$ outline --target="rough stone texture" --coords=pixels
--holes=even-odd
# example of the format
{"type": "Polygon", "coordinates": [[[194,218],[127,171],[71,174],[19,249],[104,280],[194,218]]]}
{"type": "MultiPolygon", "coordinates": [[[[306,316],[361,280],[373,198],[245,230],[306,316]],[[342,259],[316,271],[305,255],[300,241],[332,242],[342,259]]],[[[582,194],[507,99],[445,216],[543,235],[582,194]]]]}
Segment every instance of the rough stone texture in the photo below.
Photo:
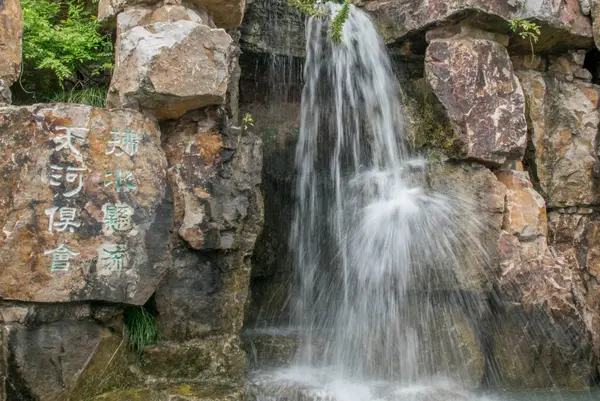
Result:
{"type": "MultiPolygon", "coordinates": [[[[399,42],[412,39],[432,26],[453,23],[464,20],[483,29],[504,33],[508,32],[507,22],[516,17],[538,21],[543,27],[543,32],[536,46],[536,52],[553,49],[564,49],[566,45],[575,48],[587,48],[592,42],[592,29],[590,20],[582,14],[578,0],[557,1],[549,0],[534,1],[486,0],[471,0],[451,2],[443,0],[406,0],[380,1],[359,0],[354,2],[371,13],[379,26],[387,42],[399,42]]],[[[525,52],[529,46],[529,42],[514,35],[512,42],[525,52]]]]}
{"type": "Polygon", "coordinates": [[[600,121],[600,114],[598,107],[600,88],[596,85],[579,81],[567,82],[562,75],[544,75],[535,71],[519,71],[519,75],[526,95],[530,136],[529,168],[533,178],[539,183],[539,190],[546,200],[550,208],[593,205],[598,203],[600,194],[597,187],[598,158],[597,153],[597,138],[600,121]]]}
{"type": "Polygon", "coordinates": [[[231,37],[222,29],[214,29],[193,21],[181,20],[173,23],[156,23],[149,25],[135,27],[119,35],[115,67],[107,100],[108,107],[122,107],[146,110],[151,112],[160,120],[178,118],[188,111],[210,105],[224,103],[229,81],[230,60],[233,49],[231,37]]]}
{"type": "Polygon", "coordinates": [[[522,240],[534,239],[538,237],[547,235],[547,226],[545,202],[543,198],[534,190],[527,173],[519,171],[510,170],[498,172],[497,179],[507,187],[506,198],[506,207],[504,218],[503,229],[522,240]]]}
{"type": "Polygon", "coordinates": [[[520,160],[525,152],[527,127],[524,113],[525,103],[521,87],[512,67],[507,51],[501,44],[493,41],[479,39],[459,38],[457,39],[437,39],[432,41],[427,49],[425,64],[426,75],[435,95],[444,107],[454,131],[454,138],[452,146],[460,156],[485,162],[500,164],[508,160],[520,160]]]}
{"type": "Polygon", "coordinates": [[[187,7],[200,7],[206,9],[213,19],[218,28],[229,29],[235,28],[241,24],[243,18],[245,5],[245,0],[236,0],[232,1],[226,0],[137,0],[100,0],[98,8],[98,18],[101,23],[110,23],[122,12],[132,7],[143,5],[151,5],[157,8],[166,5],[182,5],[182,3],[187,7]]]}
{"type": "Polygon", "coordinates": [[[80,105],[57,104],[0,108],[0,186],[5,189],[0,196],[0,226],[2,230],[0,256],[4,269],[0,279],[0,296],[6,299],[46,302],[70,302],[84,300],[98,300],[142,304],[151,296],[170,262],[168,251],[172,210],[168,192],[166,174],[167,163],[160,147],[160,134],[155,122],[134,111],[97,109],[80,105]],[[70,135],[72,147],[67,146],[70,135]]]}
{"type": "MultiPolygon", "coordinates": [[[[447,161],[443,163],[432,163],[429,180],[432,189],[455,200],[454,207],[465,208],[464,212],[470,215],[464,217],[463,224],[471,223],[475,215],[480,222],[481,237],[477,237],[478,234],[470,233],[470,235],[474,235],[481,241],[489,256],[489,269],[470,260],[466,260],[458,278],[460,282],[451,286],[451,290],[464,289],[473,289],[477,290],[488,287],[495,279],[495,275],[498,263],[498,240],[502,224],[506,189],[504,185],[498,181],[490,170],[480,165],[455,164],[447,161]],[[475,205],[474,211],[464,205],[475,205]]],[[[474,256],[466,254],[467,258],[474,256]]]]}
{"type": "Polygon", "coordinates": [[[256,369],[265,369],[285,366],[292,363],[299,345],[299,339],[295,336],[288,333],[273,333],[256,331],[245,333],[242,338],[243,342],[243,346],[248,358],[249,365],[256,369]]]}
{"type": "Polygon", "coordinates": [[[158,8],[151,6],[146,6],[142,5],[129,8],[118,14],[116,19],[117,29],[117,37],[135,27],[149,25],[156,23],[174,23],[182,20],[186,21],[190,21],[209,26],[211,28],[216,28],[210,16],[205,10],[188,5],[184,6],[180,5],[164,5],[158,8]]]}
{"type": "Polygon", "coordinates": [[[147,386],[140,387],[127,390],[119,390],[104,394],[92,400],[97,401],[137,401],[141,400],[148,401],[243,401],[245,393],[243,386],[226,385],[221,383],[209,385],[206,384],[188,383],[173,385],[161,384],[151,388],[147,386]]]}
{"type": "Polygon", "coordinates": [[[239,337],[235,336],[219,336],[204,338],[198,341],[176,344],[168,343],[146,348],[142,357],[140,368],[143,373],[152,379],[167,379],[192,382],[197,381],[204,382],[208,380],[223,379],[230,381],[238,379],[245,373],[246,357],[244,352],[241,348],[239,337]]]}
{"type": "MultiPolygon", "coordinates": [[[[87,316],[71,316],[67,315],[60,316],[58,321],[27,326],[18,325],[3,325],[0,332],[1,341],[5,355],[0,361],[0,377],[5,385],[6,400],[34,399],[39,400],[61,400],[65,399],[82,400],[124,384],[134,378],[126,372],[126,356],[121,335],[121,329],[116,333],[101,326],[87,316]]],[[[62,311],[55,310],[59,315],[62,311]]]]}
{"type": "Polygon", "coordinates": [[[592,2],[591,6],[591,10],[590,14],[593,22],[593,36],[596,47],[600,48],[600,3],[596,0],[588,0],[592,2]]]}
{"type": "Polygon", "coordinates": [[[10,99],[7,93],[10,86],[18,79],[21,68],[22,38],[23,21],[22,12],[19,0],[2,0],[0,3],[0,103],[10,103],[10,99]]]}
{"type": "Polygon", "coordinates": [[[244,307],[247,300],[250,276],[250,255],[262,227],[263,207],[259,185],[261,181],[262,155],[261,142],[254,134],[233,129],[221,129],[219,110],[209,108],[192,112],[177,121],[164,125],[164,147],[169,163],[169,178],[174,190],[175,210],[174,230],[182,239],[175,239],[174,265],[158,288],[156,296],[161,322],[169,339],[190,339],[211,331],[238,334],[243,322],[244,307]]]}
{"type": "Polygon", "coordinates": [[[492,384],[511,390],[522,390],[559,388],[577,390],[589,389],[594,370],[591,362],[590,343],[583,320],[563,311],[551,310],[538,306],[525,310],[520,306],[512,306],[499,316],[492,332],[492,349],[494,360],[492,384]]]}
{"type": "Polygon", "coordinates": [[[272,55],[284,55],[305,58],[305,26],[304,17],[295,9],[288,5],[286,1],[260,0],[254,0],[249,3],[243,25],[239,28],[242,34],[241,41],[241,46],[244,51],[255,53],[268,53],[272,55]]]}

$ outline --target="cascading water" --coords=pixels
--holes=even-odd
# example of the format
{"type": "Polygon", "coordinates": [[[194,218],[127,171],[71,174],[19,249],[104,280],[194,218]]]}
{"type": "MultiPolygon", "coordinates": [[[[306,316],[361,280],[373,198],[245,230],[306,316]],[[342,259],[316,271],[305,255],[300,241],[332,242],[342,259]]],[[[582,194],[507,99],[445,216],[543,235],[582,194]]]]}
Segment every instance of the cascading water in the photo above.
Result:
{"type": "MultiPolygon", "coordinates": [[[[405,144],[401,92],[384,45],[374,25],[366,14],[351,6],[350,15],[343,28],[343,44],[333,44],[328,36],[328,20],[319,18],[309,19],[307,26],[307,51],[304,75],[305,85],[302,97],[301,128],[296,158],[298,171],[297,202],[291,244],[296,257],[297,287],[296,323],[306,335],[305,344],[297,356],[296,367],[282,371],[265,379],[283,391],[268,397],[289,398],[289,383],[323,392],[320,397],[354,401],[393,397],[406,400],[413,394],[430,394],[424,388],[464,398],[449,382],[438,378],[436,387],[418,387],[415,383],[442,374],[462,381],[461,373],[469,370],[470,356],[463,353],[460,342],[466,340],[454,331],[458,325],[469,326],[469,315],[477,312],[478,304],[457,291],[473,272],[485,272],[486,258],[480,239],[484,228],[468,199],[456,194],[438,194],[428,189],[426,160],[409,157],[405,144]]],[[[324,6],[332,16],[340,6],[328,3],[324,6]]]]}

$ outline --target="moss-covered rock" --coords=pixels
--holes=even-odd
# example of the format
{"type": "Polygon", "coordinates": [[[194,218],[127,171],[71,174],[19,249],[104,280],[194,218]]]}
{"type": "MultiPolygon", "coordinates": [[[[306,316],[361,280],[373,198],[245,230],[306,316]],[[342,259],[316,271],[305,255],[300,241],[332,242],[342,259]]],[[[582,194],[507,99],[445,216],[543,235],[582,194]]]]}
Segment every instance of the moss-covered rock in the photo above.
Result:
{"type": "Polygon", "coordinates": [[[182,344],[166,343],[145,349],[140,362],[141,371],[146,375],[156,378],[160,378],[168,380],[187,380],[198,381],[218,379],[234,380],[242,376],[245,371],[246,363],[245,352],[241,349],[239,338],[235,336],[214,336],[182,344]]]}
{"type": "Polygon", "coordinates": [[[244,394],[242,386],[235,386],[215,384],[180,384],[172,386],[165,385],[154,388],[142,387],[126,390],[109,392],[95,398],[94,401],[197,401],[242,401],[244,394]]]}

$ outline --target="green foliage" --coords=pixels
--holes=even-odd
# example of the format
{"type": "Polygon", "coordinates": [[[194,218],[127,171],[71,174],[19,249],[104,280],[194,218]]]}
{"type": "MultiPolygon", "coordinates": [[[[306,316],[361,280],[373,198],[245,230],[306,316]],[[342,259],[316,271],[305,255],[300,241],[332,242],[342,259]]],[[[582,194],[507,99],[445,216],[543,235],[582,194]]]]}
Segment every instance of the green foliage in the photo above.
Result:
{"type": "Polygon", "coordinates": [[[129,349],[138,355],[142,354],[145,347],[155,344],[159,341],[160,336],[154,316],[147,311],[144,307],[140,306],[141,307],[132,308],[125,310],[125,322],[128,332],[127,338],[129,349]]]}
{"type": "Polygon", "coordinates": [[[104,108],[105,106],[107,94],[107,90],[103,88],[92,87],[86,89],[80,90],[68,91],[51,94],[46,101],[51,102],[73,103],[90,105],[91,106],[100,108],[104,108]]]}
{"type": "MultiPolygon", "coordinates": [[[[350,9],[350,4],[348,0],[344,0],[340,9],[333,18],[329,27],[329,35],[333,43],[341,44],[342,40],[343,26],[349,17],[350,9]]],[[[317,0],[288,0],[289,5],[297,9],[302,13],[310,16],[319,18],[328,16],[327,14],[317,2],[317,0]]]]}
{"type": "Polygon", "coordinates": [[[345,0],[341,8],[332,20],[329,27],[329,34],[332,41],[339,44],[342,43],[342,36],[344,23],[345,23],[349,16],[350,10],[350,3],[346,0],[345,0]]]}
{"type": "Polygon", "coordinates": [[[320,17],[324,15],[322,8],[317,5],[316,0],[288,0],[289,5],[295,8],[304,14],[308,15],[312,17],[320,17]]]}
{"type": "Polygon", "coordinates": [[[242,119],[242,127],[245,132],[247,130],[249,126],[253,126],[252,127],[255,125],[255,120],[251,113],[246,113],[242,119]]]}
{"type": "Polygon", "coordinates": [[[23,41],[23,73],[21,88],[25,93],[42,92],[32,96],[38,100],[57,92],[61,92],[66,88],[81,85],[84,89],[90,86],[100,86],[93,80],[112,68],[114,58],[111,38],[101,33],[99,24],[95,16],[95,0],[90,3],[93,7],[89,8],[86,0],[21,0],[24,20],[23,41]]]}
{"type": "Polygon", "coordinates": [[[519,18],[515,18],[509,22],[509,26],[510,30],[516,33],[523,39],[529,39],[530,44],[532,53],[532,58],[534,55],[534,48],[533,43],[537,43],[539,39],[539,35],[541,34],[541,30],[540,26],[533,22],[519,18]]]}

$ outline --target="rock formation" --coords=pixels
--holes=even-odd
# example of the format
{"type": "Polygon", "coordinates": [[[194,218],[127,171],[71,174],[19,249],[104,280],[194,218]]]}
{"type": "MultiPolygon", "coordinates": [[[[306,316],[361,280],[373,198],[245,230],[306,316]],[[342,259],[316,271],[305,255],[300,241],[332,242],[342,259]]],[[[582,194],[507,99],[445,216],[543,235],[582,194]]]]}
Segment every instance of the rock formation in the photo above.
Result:
{"type": "MultiPolygon", "coordinates": [[[[257,137],[231,120],[237,113],[237,42],[223,28],[235,28],[241,21],[245,2],[99,1],[100,19],[116,29],[116,63],[106,109],[74,104],[44,104],[0,107],[0,183],[5,190],[0,197],[0,259],[3,269],[0,275],[0,400],[76,400],[175,399],[241,400],[246,359],[240,340],[251,270],[250,257],[262,225],[263,208],[261,195],[262,143],[257,137]],[[161,341],[133,356],[127,349],[132,335],[124,324],[124,313],[141,308],[155,314],[161,341]]],[[[20,59],[21,12],[18,1],[0,1],[0,76],[3,89],[18,79],[20,59]]]]}
{"type": "MultiPolygon", "coordinates": [[[[100,0],[98,18],[115,36],[115,66],[106,109],[70,104],[11,106],[9,89],[20,75],[22,18],[18,0],[0,0],[0,267],[0,400],[242,400],[247,350],[254,366],[277,366],[287,363],[303,339],[254,330],[243,340],[241,330],[288,323],[294,302],[288,240],[294,201],[294,154],[298,135],[304,40],[303,17],[283,0],[226,1],[212,0],[100,0]],[[128,352],[124,312],[142,307],[154,312],[162,339],[136,356],[128,352]],[[250,112],[256,120],[255,128],[237,126],[240,112],[250,112]]],[[[439,329],[448,331],[467,360],[462,368],[429,372],[452,374],[469,386],[514,389],[589,388],[600,374],[600,169],[598,156],[600,44],[600,5],[598,1],[429,0],[359,1],[352,2],[372,15],[390,49],[403,90],[407,145],[430,159],[428,183],[432,190],[464,196],[474,202],[487,232],[483,241],[490,257],[485,266],[457,272],[457,280],[435,287],[428,296],[453,300],[439,329]],[[533,44],[510,31],[507,22],[516,17],[534,20],[542,27],[539,40],[533,44]]],[[[448,352],[448,343],[431,347],[430,352],[448,352]]]]}

